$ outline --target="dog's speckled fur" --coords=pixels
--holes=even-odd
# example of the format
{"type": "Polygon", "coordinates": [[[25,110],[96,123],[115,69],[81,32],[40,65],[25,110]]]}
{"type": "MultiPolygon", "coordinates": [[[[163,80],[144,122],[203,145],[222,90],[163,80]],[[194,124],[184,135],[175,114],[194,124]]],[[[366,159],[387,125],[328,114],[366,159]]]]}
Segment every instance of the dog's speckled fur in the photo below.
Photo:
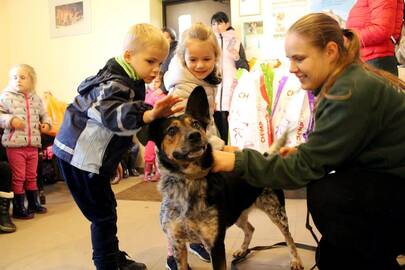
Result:
{"type": "Polygon", "coordinates": [[[247,250],[253,234],[254,228],[248,221],[248,212],[252,207],[256,207],[264,211],[283,233],[289,248],[291,259],[291,269],[301,270],[303,267],[289,230],[282,192],[277,194],[269,188],[262,189],[249,186],[244,179],[231,173],[209,173],[213,160],[211,147],[208,142],[205,132],[209,120],[208,103],[203,87],[197,87],[190,96],[188,102],[185,114],[177,117],[157,120],[151,123],[146,131],[147,137],[156,143],[161,170],[161,177],[159,188],[163,198],[161,206],[161,221],[162,227],[173,247],[174,254],[179,270],[188,270],[186,242],[202,242],[211,254],[212,266],[214,270],[226,270],[226,262],[224,241],[226,229],[235,223],[246,233],[241,249],[235,252],[233,256],[239,256],[247,250]]]}

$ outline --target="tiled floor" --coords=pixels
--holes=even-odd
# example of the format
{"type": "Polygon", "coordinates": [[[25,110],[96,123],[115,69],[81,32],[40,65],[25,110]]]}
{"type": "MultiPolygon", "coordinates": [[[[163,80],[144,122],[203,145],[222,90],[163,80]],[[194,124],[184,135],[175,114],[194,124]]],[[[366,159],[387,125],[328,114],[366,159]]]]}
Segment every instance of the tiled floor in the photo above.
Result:
{"type": "MultiPolygon", "coordinates": [[[[38,215],[32,220],[14,220],[17,226],[17,232],[9,234],[0,234],[0,270],[85,270],[94,269],[91,259],[91,248],[88,222],[81,214],[71,198],[63,182],[59,182],[46,187],[48,213],[44,215],[38,215]]],[[[132,201],[118,200],[118,231],[120,242],[120,247],[134,258],[147,264],[149,270],[164,269],[166,254],[166,241],[158,223],[159,209],[159,203],[155,202],[132,201]]],[[[249,259],[239,265],[239,269],[243,270],[280,269],[289,269],[289,258],[287,249],[283,247],[266,251],[257,252],[251,255],[249,259]]],[[[286,203],[291,232],[296,242],[314,245],[314,241],[309,233],[305,228],[306,205],[304,200],[287,200],[286,203]]],[[[263,213],[256,211],[251,214],[250,220],[256,229],[251,246],[260,245],[269,245],[283,240],[282,235],[263,213]]],[[[226,240],[228,265],[232,258],[232,252],[241,244],[243,235],[239,229],[234,226],[228,230],[226,240]]],[[[195,256],[189,255],[189,261],[194,270],[206,270],[211,269],[210,265],[199,260],[195,256]]],[[[128,178],[113,186],[114,191],[118,192],[125,189],[141,180],[136,178],[128,178]]],[[[300,250],[300,254],[306,269],[312,267],[314,259],[313,252],[300,250]]]]}

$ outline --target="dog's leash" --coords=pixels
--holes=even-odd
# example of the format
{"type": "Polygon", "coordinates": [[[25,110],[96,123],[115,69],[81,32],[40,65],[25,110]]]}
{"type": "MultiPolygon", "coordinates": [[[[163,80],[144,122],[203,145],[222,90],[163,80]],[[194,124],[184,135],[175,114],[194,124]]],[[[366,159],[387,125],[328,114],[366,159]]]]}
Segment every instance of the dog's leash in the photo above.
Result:
{"type": "MultiPolygon", "coordinates": [[[[266,246],[257,246],[250,248],[249,248],[241,255],[232,260],[231,265],[231,270],[238,270],[237,266],[236,265],[241,262],[247,259],[247,257],[252,251],[256,251],[267,250],[280,247],[287,246],[287,244],[284,240],[284,242],[279,242],[272,245],[266,246]]],[[[310,216],[309,210],[307,210],[306,221],[305,227],[308,229],[315,240],[318,245],[319,241],[312,228],[309,221],[309,214],[310,216]]],[[[296,247],[299,248],[307,250],[316,252],[317,249],[316,246],[300,243],[295,243],[296,247]]],[[[314,268],[317,267],[317,263],[315,263],[315,264],[310,270],[316,269],[314,268]]]]}

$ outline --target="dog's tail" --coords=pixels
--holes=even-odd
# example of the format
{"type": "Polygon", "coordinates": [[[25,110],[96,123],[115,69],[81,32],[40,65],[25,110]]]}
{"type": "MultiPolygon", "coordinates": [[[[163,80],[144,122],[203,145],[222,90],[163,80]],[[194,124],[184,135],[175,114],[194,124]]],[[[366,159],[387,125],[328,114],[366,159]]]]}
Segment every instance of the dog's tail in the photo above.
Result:
{"type": "Polygon", "coordinates": [[[281,149],[281,147],[285,146],[287,142],[289,132],[288,128],[282,135],[281,137],[273,142],[268,151],[263,154],[266,156],[267,156],[271,154],[276,153],[281,149]]]}

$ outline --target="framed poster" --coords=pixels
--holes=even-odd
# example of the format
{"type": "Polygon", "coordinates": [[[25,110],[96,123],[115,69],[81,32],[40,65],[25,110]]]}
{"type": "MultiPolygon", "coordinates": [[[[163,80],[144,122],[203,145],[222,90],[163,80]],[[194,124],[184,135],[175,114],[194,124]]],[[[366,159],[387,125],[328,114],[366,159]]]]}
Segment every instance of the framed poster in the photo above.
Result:
{"type": "Polygon", "coordinates": [[[90,0],[49,0],[50,18],[50,35],[52,38],[59,37],[83,34],[91,33],[91,11],[90,0]]]}

